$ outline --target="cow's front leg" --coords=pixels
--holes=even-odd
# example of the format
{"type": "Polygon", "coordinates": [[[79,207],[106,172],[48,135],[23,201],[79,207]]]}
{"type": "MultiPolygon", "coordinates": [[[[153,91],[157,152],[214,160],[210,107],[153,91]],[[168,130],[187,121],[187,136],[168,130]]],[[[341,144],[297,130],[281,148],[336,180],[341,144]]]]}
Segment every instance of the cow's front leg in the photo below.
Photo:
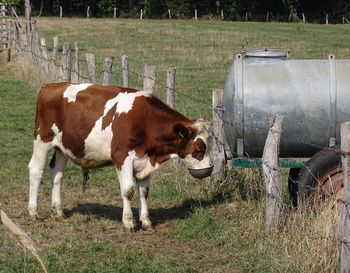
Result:
{"type": "Polygon", "coordinates": [[[152,224],[150,220],[149,219],[149,213],[147,203],[147,199],[149,191],[149,186],[150,176],[149,176],[145,178],[144,179],[137,182],[137,186],[139,198],[139,220],[140,220],[142,224],[142,228],[145,230],[152,229],[152,224]]]}
{"type": "Polygon", "coordinates": [[[135,191],[135,184],[133,174],[133,160],[131,156],[128,156],[125,160],[120,170],[117,169],[120,186],[121,194],[123,201],[123,218],[122,220],[124,225],[129,231],[133,232],[135,231],[135,227],[132,210],[131,209],[131,201],[135,191]]]}
{"type": "Polygon", "coordinates": [[[68,160],[68,158],[60,151],[62,150],[56,150],[50,163],[50,174],[52,189],[52,202],[51,209],[53,213],[53,217],[57,220],[60,220],[64,218],[63,212],[61,206],[61,192],[60,194],[61,186],[61,182],[63,175],[64,168],[68,160]]]}

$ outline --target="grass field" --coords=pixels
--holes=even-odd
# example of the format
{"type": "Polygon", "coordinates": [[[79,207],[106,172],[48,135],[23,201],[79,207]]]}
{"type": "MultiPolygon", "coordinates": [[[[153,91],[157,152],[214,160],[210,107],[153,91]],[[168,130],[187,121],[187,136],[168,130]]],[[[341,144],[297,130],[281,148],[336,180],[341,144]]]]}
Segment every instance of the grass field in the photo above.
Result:
{"type": "MultiPolygon", "coordinates": [[[[112,168],[95,171],[91,174],[90,185],[86,193],[81,192],[82,177],[79,169],[70,163],[66,169],[62,196],[67,222],[55,222],[50,216],[50,188],[47,174],[40,189],[39,208],[40,220],[30,223],[26,214],[28,184],[27,167],[31,154],[36,89],[39,82],[36,75],[23,76],[27,71],[20,71],[21,66],[15,63],[8,65],[0,64],[0,207],[33,238],[47,267],[50,272],[247,272],[337,272],[338,252],[335,241],[327,239],[335,234],[335,217],[332,211],[326,210],[316,217],[297,212],[285,211],[279,232],[267,236],[264,231],[264,201],[261,197],[262,177],[258,171],[230,171],[228,181],[214,187],[207,181],[193,180],[181,166],[174,170],[168,163],[153,177],[149,201],[150,215],[155,225],[156,232],[144,232],[140,230],[135,234],[125,233],[121,222],[122,204],[115,172],[112,168]],[[27,82],[18,81],[22,76],[27,82]]],[[[84,52],[95,52],[99,68],[105,53],[115,54],[114,83],[120,83],[119,59],[122,54],[128,54],[131,70],[142,74],[143,63],[155,63],[158,67],[159,84],[155,93],[164,99],[165,70],[171,66],[177,67],[177,106],[180,111],[192,117],[210,116],[211,92],[213,88],[222,88],[234,56],[243,45],[250,48],[263,47],[279,47],[292,49],[292,58],[326,58],[329,53],[335,53],[337,58],[350,58],[350,41],[349,26],[343,25],[332,26],[267,23],[250,23],[132,20],[86,19],[68,19],[38,18],[38,29],[51,46],[51,38],[56,35],[60,37],[60,41],[78,41],[84,52]]],[[[0,226],[0,272],[39,272],[40,268],[6,231],[4,227],[0,226]]],[[[135,74],[131,75],[131,86],[140,87],[142,80],[135,74]]]]}

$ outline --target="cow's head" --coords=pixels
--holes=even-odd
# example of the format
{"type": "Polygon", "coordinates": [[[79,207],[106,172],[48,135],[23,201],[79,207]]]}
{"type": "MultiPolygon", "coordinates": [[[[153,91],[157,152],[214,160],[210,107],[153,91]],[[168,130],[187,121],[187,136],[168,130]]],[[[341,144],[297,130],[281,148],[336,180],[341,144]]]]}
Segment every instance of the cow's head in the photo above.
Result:
{"type": "Polygon", "coordinates": [[[210,122],[202,120],[198,120],[190,125],[186,126],[180,123],[174,126],[174,132],[177,133],[179,146],[178,147],[178,154],[187,167],[191,169],[204,169],[212,167],[212,162],[210,154],[211,141],[210,132],[211,127],[210,122]]]}

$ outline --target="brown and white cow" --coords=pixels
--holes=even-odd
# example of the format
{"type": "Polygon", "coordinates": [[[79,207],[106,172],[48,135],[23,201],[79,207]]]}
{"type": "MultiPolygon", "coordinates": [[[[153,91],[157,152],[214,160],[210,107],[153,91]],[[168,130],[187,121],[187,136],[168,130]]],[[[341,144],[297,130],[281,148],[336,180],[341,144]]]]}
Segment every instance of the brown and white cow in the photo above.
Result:
{"type": "Polygon", "coordinates": [[[29,164],[30,184],[28,211],[30,216],[34,218],[37,216],[37,198],[38,188],[41,181],[48,152],[52,147],[56,149],[50,165],[52,190],[52,209],[56,217],[63,217],[61,206],[60,188],[63,171],[68,159],[80,166],[84,172],[94,168],[110,165],[114,165],[118,175],[123,203],[123,223],[128,230],[134,230],[134,222],[130,203],[136,187],[139,194],[139,217],[144,229],[151,227],[146,199],[148,194],[150,174],[163,162],[174,157],[180,157],[187,166],[193,168],[205,168],[211,164],[207,147],[207,142],[209,135],[207,122],[201,121],[194,122],[167,106],[148,91],[138,91],[129,88],[115,87],[107,87],[89,84],[52,83],[42,88],[38,94],[37,99],[33,154],[29,164]]]}

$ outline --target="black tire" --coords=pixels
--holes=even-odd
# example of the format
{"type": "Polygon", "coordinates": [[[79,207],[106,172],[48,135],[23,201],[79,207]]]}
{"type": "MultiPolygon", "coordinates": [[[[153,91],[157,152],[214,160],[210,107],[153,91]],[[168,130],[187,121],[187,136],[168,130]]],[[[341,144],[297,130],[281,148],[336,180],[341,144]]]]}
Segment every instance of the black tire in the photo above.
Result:
{"type": "Polygon", "coordinates": [[[335,173],[338,175],[342,173],[341,164],[341,155],[340,146],[338,145],[331,148],[325,148],[317,153],[308,160],[303,168],[300,170],[298,180],[297,178],[298,186],[298,198],[300,202],[307,202],[310,204],[314,204],[314,197],[317,197],[316,192],[321,195],[320,191],[316,191],[321,188],[320,181],[324,181],[329,176],[335,173]]]}

